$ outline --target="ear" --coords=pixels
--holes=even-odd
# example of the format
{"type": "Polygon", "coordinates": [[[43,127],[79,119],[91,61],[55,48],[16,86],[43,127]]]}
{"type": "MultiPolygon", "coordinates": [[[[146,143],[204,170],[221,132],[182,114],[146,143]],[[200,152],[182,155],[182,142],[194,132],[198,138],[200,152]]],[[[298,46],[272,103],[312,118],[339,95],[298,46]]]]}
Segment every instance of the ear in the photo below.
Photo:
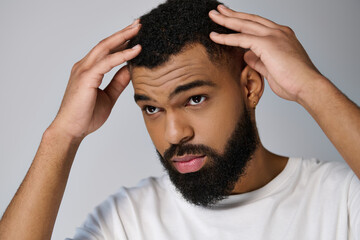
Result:
{"type": "Polygon", "coordinates": [[[241,74],[241,83],[243,87],[244,91],[244,100],[249,110],[250,109],[255,109],[256,106],[259,102],[264,90],[264,78],[256,71],[249,66],[247,65],[243,70],[241,74]]]}

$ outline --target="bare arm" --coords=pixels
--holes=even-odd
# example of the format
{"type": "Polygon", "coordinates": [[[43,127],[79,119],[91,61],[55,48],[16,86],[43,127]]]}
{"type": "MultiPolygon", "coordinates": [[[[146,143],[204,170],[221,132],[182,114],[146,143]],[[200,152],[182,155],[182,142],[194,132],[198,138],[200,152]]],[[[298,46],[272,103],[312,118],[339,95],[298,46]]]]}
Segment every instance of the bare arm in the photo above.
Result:
{"type": "Polygon", "coordinates": [[[311,89],[305,91],[301,94],[298,101],[313,117],[336,148],[358,177],[360,180],[360,110],[358,106],[351,101],[342,93],[329,81],[325,77],[320,77],[318,81],[314,82],[314,86],[309,86],[311,89]]]}
{"type": "Polygon", "coordinates": [[[140,45],[131,49],[126,49],[126,42],[137,34],[140,26],[136,20],[133,24],[102,41],[84,58],[74,65],[66,91],[59,111],[54,121],[43,135],[41,143],[33,162],[25,178],[4,214],[0,222],[0,239],[4,240],[11,239],[50,239],[59,208],[73,161],[78,148],[81,142],[87,135],[101,127],[108,117],[119,96],[130,81],[130,75],[126,66],[120,69],[109,84],[104,90],[99,89],[104,74],[108,72],[113,68],[137,56],[141,50],[140,45]]]}
{"type": "Polygon", "coordinates": [[[272,90],[279,96],[285,99],[297,102],[303,106],[313,117],[352,169],[360,179],[360,109],[335,87],[329,80],[322,76],[313,64],[292,30],[288,27],[277,24],[267,19],[254,15],[245,13],[237,12],[220,5],[218,11],[211,11],[209,15],[213,21],[221,25],[238,32],[234,34],[220,34],[212,33],[210,36],[214,42],[231,46],[238,46],[247,49],[251,49],[243,56],[248,65],[254,69],[266,78],[272,90]]]}
{"type": "Polygon", "coordinates": [[[80,142],[79,140],[73,140],[55,130],[48,129],[44,134],[40,146],[33,162],[25,178],[2,218],[0,225],[0,239],[50,239],[53,228],[62,198],[73,161],[80,142]]]}

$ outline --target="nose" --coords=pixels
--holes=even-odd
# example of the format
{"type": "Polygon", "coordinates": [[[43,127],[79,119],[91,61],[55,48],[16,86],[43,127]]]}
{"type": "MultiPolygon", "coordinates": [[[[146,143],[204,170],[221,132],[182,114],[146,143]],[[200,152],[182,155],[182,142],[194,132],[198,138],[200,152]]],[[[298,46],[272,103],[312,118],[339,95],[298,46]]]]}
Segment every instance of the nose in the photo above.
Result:
{"type": "Polygon", "coordinates": [[[168,113],[166,117],[166,121],[165,138],[168,143],[173,144],[182,144],[190,140],[194,137],[194,131],[190,124],[188,120],[180,115],[178,115],[174,113],[168,113]]]}

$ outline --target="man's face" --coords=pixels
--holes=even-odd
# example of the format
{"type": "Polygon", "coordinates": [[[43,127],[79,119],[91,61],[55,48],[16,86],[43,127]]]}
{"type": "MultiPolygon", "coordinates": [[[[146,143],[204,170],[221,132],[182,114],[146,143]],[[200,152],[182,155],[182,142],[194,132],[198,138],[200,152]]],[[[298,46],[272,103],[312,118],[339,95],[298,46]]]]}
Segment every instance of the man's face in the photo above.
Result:
{"type": "Polygon", "coordinates": [[[246,108],[244,96],[239,78],[228,68],[212,63],[203,45],[198,44],[188,48],[180,54],[171,58],[166,64],[151,70],[147,68],[137,67],[133,69],[132,76],[135,93],[135,99],[142,110],[147,129],[159,155],[161,161],[167,171],[173,183],[186,199],[198,205],[208,206],[230,194],[232,189],[239,177],[243,173],[247,163],[256,147],[256,132],[246,108]]]}

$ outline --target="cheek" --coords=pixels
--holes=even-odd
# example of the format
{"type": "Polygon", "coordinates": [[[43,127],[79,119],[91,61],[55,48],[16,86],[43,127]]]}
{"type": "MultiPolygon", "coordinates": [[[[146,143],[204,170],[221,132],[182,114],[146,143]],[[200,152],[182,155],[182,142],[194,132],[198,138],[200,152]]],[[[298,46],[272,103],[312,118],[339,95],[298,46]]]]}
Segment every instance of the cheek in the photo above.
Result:
{"type": "MultiPolygon", "coordinates": [[[[239,96],[227,93],[221,98],[219,97],[213,100],[210,105],[206,107],[206,110],[202,111],[184,111],[182,116],[178,116],[183,119],[186,118],[187,127],[192,127],[194,134],[194,138],[188,143],[193,144],[203,144],[212,148],[219,153],[223,153],[226,144],[234,130],[243,109],[242,101],[239,96]]],[[[144,119],[145,124],[153,143],[158,151],[162,153],[169,148],[169,144],[165,139],[165,123],[162,118],[154,120],[144,119]]]]}
{"type": "Polygon", "coordinates": [[[222,100],[212,104],[212,105],[204,115],[198,117],[198,119],[192,121],[197,123],[195,127],[196,136],[197,142],[201,143],[213,148],[219,153],[223,153],[225,146],[227,142],[234,130],[240,116],[243,110],[243,105],[242,107],[241,101],[236,101],[236,98],[232,97],[227,98],[223,97],[222,100]]]}
{"type": "Polygon", "coordinates": [[[166,149],[164,137],[163,127],[158,123],[155,122],[157,121],[152,121],[148,120],[148,121],[144,118],[145,125],[147,129],[149,135],[154,145],[158,151],[162,154],[166,149]]]}

